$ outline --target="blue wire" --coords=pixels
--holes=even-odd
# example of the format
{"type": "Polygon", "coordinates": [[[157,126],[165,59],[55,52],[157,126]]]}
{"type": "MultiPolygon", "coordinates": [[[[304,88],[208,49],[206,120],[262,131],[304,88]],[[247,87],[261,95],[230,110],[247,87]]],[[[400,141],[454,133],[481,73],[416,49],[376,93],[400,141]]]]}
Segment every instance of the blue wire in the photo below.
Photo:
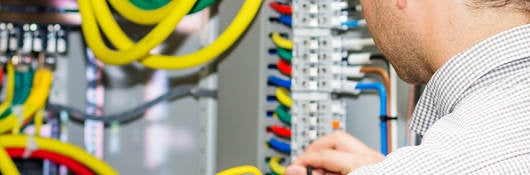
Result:
{"type": "Polygon", "coordinates": [[[280,15],[278,20],[282,23],[289,26],[292,26],[292,17],[289,15],[282,15],[284,14],[280,15]]]}
{"type": "Polygon", "coordinates": [[[289,144],[287,143],[282,142],[274,138],[271,138],[269,141],[269,146],[274,149],[281,152],[289,154],[291,153],[291,148],[289,144]]]}
{"type": "MultiPolygon", "coordinates": [[[[380,100],[380,116],[382,117],[386,117],[387,115],[387,100],[386,89],[382,83],[358,83],[356,87],[356,89],[361,90],[376,90],[379,92],[380,100]]],[[[386,121],[382,120],[380,122],[380,136],[381,142],[380,140],[381,146],[381,151],[385,156],[388,154],[387,149],[388,151],[388,146],[387,142],[388,138],[387,131],[387,125],[386,121]]]]}
{"type": "Polygon", "coordinates": [[[350,21],[342,22],[341,25],[347,27],[359,27],[360,25],[359,26],[359,21],[357,20],[352,20],[354,21],[350,21]]]}
{"type": "Polygon", "coordinates": [[[271,84],[282,87],[289,89],[291,88],[291,81],[289,80],[285,80],[281,78],[274,76],[272,76],[272,75],[268,77],[268,82],[271,84]]]}

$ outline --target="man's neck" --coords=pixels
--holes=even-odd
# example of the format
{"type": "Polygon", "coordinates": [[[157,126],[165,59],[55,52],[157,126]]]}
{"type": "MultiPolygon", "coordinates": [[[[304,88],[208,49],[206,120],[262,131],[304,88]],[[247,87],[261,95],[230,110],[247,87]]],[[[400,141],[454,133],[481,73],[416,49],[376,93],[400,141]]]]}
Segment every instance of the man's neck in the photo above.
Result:
{"type": "Polygon", "coordinates": [[[450,15],[444,23],[448,25],[433,28],[433,40],[430,57],[433,58],[430,64],[432,69],[435,71],[437,70],[450,59],[456,55],[486,39],[494,35],[513,28],[530,23],[528,17],[518,12],[499,11],[491,9],[472,12],[459,11],[465,14],[455,15],[450,15]]]}

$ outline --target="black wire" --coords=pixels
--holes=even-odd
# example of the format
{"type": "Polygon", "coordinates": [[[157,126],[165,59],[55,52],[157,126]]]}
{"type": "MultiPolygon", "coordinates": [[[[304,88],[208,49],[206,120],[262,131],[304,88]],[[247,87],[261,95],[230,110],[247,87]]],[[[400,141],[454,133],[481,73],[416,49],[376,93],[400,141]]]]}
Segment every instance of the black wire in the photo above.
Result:
{"type": "Polygon", "coordinates": [[[74,120],[82,121],[89,120],[87,119],[103,122],[108,125],[118,122],[119,123],[123,123],[131,121],[140,117],[147,110],[157,104],[166,101],[176,98],[180,98],[184,97],[188,95],[193,95],[201,97],[206,97],[217,98],[217,92],[215,91],[199,89],[195,89],[193,85],[185,85],[183,86],[177,87],[158,97],[152,100],[130,110],[116,114],[101,116],[96,116],[87,114],[77,109],[63,105],[57,104],[49,104],[46,106],[46,110],[54,112],[67,111],[74,120]]]}
{"type": "Polygon", "coordinates": [[[306,174],[308,175],[312,175],[312,167],[310,166],[306,166],[306,174]]]}

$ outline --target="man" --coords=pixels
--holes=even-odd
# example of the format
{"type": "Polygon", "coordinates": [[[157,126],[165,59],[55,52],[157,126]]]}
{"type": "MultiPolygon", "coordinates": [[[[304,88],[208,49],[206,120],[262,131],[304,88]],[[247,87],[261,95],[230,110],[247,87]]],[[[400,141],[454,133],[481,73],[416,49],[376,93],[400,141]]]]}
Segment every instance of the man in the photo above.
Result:
{"type": "Polygon", "coordinates": [[[393,152],[385,158],[377,152],[367,147],[358,140],[344,132],[336,132],[313,143],[306,150],[287,170],[287,175],[306,175],[306,165],[314,168],[313,174],[468,174],[530,174],[530,0],[361,0],[364,15],[377,45],[396,69],[400,77],[410,83],[428,83],[424,93],[418,103],[411,122],[412,130],[423,136],[422,145],[402,148],[393,152]]]}

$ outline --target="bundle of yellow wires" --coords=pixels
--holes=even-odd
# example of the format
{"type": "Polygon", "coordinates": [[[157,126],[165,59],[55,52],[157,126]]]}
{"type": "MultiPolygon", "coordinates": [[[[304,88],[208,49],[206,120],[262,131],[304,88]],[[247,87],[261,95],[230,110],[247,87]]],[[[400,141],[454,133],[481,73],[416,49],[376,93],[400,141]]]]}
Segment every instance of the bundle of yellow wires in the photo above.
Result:
{"type": "Polygon", "coordinates": [[[154,11],[143,11],[126,1],[120,0],[110,0],[110,2],[116,10],[128,19],[132,20],[141,24],[158,24],[146,36],[136,43],[129,38],[123,31],[114,19],[110,10],[105,0],[78,0],[82,19],[82,29],[86,39],[87,44],[93,51],[97,58],[107,64],[120,65],[128,64],[137,60],[148,67],[162,69],[182,69],[189,68],[201,65],[210,61],[229,48],[241,35],[249,25],[257,13],[261,4],[262,0],[246,0],[236,17],[223,33],[211,44],[193,53],[178,56],[152,55],[148,53],[155,47],[164,41],[173,31],[180,21],[191,9],[197,0],[173,1],[165,6],[154,11]],[[106,46],[99,29],[100,27],[108,40],[119,50],[113,50],[106,46]],[[144,19],[148,17],[153,17],[150,19],[144,19]]]}
{"type": "MultiPolygon", "coordinates": [[[[47,100],[53,79],[53,72],[46,68],[40,68],[35,74],[32,87],[31,89],[31,93],[25,102],[22,106],[21,114],[14,113],[10,113],[5,119],[0,120],[0,133],[4,133],[9,130],[14,128],[14,134],[18,133],[18,129],[21,123],[23,123],[31,118],[31,116],[41,109],[43,109],[47,100]]],[[[13,69],[12,65],[8,64],[8,81],[6,93],[6,99],[2,105],[0,105],[0,112],[3,113],[9,107],[10,103],[8,98],[12,98],[13,89],[11,89],[14,83],[12,75],[13,73],[13,69]],[[6,108],[3,105],[7,103],[9,103],[6,108]]]]}

